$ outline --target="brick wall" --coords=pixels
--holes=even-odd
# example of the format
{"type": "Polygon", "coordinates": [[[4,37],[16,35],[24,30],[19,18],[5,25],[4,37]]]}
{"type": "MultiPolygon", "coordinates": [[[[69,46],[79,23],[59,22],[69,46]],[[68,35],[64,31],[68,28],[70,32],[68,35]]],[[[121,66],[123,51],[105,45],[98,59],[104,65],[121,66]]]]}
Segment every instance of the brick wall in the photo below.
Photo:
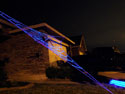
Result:
{"type": "Polygon", "coordinates": [[[25,81],[36,80],[46,79],[45,72],[46,67],[50,66],[49,65],[48,49],[44,47],[40,44],[36,43],[32,38],[27,35],[23,33],[22,34],[14,35],[11,36],[11,38],[2,43],[0,43],[0,58],[1,60],[5,58],[9,58],[9,62],[6,64],[5,68],[8,74],[9,79],[14,80],[21,80],[25,81]]]}

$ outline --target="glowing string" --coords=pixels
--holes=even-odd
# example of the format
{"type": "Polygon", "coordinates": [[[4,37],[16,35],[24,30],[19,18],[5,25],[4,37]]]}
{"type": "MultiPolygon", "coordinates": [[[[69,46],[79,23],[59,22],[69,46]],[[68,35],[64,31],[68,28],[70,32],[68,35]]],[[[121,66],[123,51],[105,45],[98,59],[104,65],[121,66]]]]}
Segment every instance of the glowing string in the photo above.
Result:
{"type": "Polygon", "coordinates": [[[115,85],[118,86],[125,88],[125,81],[114,80],[110,80],[109,84],[115,85]]]}

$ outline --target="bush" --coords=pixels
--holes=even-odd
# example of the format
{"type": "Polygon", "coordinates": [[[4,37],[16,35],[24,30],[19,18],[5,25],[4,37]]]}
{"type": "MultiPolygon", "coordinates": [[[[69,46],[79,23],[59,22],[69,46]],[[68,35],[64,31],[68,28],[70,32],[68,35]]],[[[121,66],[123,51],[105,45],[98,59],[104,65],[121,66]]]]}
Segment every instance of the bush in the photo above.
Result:
{"type": "Polygon", "coordinates": [[[57,79],[55,78],[62,79],[66,78],[65,71],[61,69],[53,67],[48,67],[46,70],[46,74],[48,78],[53,79],[57,79]]]}
{"type": "Polygon", "coordinates": [[[48,78],[52,79],[53,78],[57,78],[57,73],[58,69],[54,67],[48,67],[46,70],[46,74],[48,78]]]}
{"type": "MultiPolygon", "coordinates": [[[[65,63],[62,61],[58,61],[57,64],[58,64],[58,68],[54,67],[48,67],[46,70],[46,74],[48,78],[53,79],[57,78],[58,79],[63,79],[67,78],[73,81],[80,82],[86,81],[90,81],[92,80],[88,79],[89,78],[85,76],[73,67],[68,64],[67,62],[65,63]]],[[[91,72],[93,75],[95,72],[94,73],[91,72]]]]}
{"type": "Polygon", "coordinates": [[[63,62],[64,61],[57,61],[58,67],[48,67],[46,70],[46,74],[48,78],[53,79],[54,78],[55,79],[56,78],[61,79],[70,78],[70,76],[72,73],[71,74],[71,69],[68,64],[63,62]]]}

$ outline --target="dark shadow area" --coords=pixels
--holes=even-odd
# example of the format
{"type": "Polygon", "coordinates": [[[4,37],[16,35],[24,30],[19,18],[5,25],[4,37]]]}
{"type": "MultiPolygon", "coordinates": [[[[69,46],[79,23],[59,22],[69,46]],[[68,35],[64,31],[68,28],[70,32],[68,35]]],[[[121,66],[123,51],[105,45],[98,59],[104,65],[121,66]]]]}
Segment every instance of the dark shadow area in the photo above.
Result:
{"type": "Polygon", "coordinates": [[[9,58],[5,58],[2,60],[0,60],[0,87],[4,87],[9,86],[9,82],[6,80],[8,79],[7,74],[4,68],[6,63],[10,62],[9,61],[9,58]]]}
{"type": "MultiPolygon", "coordinates": [[[[113,47],[98,47],[94,49],[93,49],[92,53],[90,53],[87,55],[81,55],[72,57],[73,59],[74,60],[82,67],[93,76],[98,80],[101,82],[106,83],[108,83],[111,78],[106,77],[97,75],[99,73],[97,72],[112,71],[119,71],[124,72],[125,66],[125,64],[122,62],[125,62],[125,55],[119,54],[120,53],[115,53],[112,48],[113,47]]],[[[57,61],[57,63],[59,67],[57,68],[53,67],[49,67],[46,71],[46,73],[49,79],[50,78],[60,78],[62,79],[67,78],[73,81],[79,82],[82,83],[86,81],[92,83],[93,85],[93,81],[91,80],[87,77],[81,73],[76,69],[67,63],[68,62],[64,63],[63,61],[57,61]]]]}
{"type": "Polygon", "coordinates": [[[72,69],[70,67],[66,62],[64,64],[64,61],[57,61],[58,67],[54,67],[52,66],[47,68],[46,70],[46,74],[48,78],[53,79],[57,79],[55,78],[61,79],[65,79],[70,77],[72,73],[72,69]]]}
{"type": "Polygon", "coordinates": [[[9,39],[10,39],[10,36],[4,33],[3,30],[0,29],[0,43],[4,42],[9,39]]]}

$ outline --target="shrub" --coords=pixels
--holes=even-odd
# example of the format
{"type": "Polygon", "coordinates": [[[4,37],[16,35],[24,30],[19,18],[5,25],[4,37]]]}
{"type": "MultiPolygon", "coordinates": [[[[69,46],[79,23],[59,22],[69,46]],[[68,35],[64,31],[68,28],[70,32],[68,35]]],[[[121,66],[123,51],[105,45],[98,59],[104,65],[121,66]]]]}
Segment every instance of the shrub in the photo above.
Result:
{"type": "Polygon", "coordinates": [[[70,78],[71,73],[72,75],[71,70],[71,69],[68,64],[67,66],[67,63],[64,63],[63,61],[57,61],[58,67],[48,67],[46,70],[46,74],[48,78],[52,79],[53,78],[57,78],[61,79],[70,78]]]}
{"type": "Polygon", "coordinates": [[[58,78],[59,79],[63,79],[67,78],[73,81],[79,82],[86,81],[91,81],[89,79],[77,70],[73,67],[68,64],[67,62],[65,63],[62,61],[58,61],[57,64],[58,64],[58,68],[56,67],[48,67],[46,70],[46,74],[48,78],[53,79],[58,78]]]}
{"type": "Polygon", "coordinates": [[[57,78],[57,73],[58,69],[54,67],[48,67],[46,70],[46,74],[48,78],[52,79],[53,78],[57,78]]]}

